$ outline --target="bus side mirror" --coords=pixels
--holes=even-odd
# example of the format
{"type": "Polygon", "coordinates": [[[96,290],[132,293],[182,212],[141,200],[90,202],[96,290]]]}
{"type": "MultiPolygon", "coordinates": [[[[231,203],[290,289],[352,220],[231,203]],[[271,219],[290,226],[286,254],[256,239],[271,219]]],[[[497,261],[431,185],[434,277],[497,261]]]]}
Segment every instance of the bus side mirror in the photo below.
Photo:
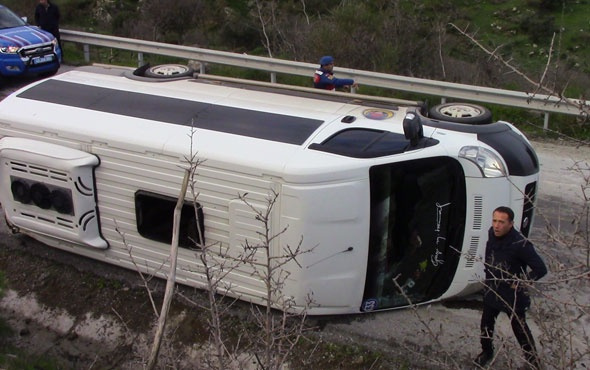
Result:
{"type": "Polygon", "coordinates": [[[403,122],[403,126],[404,134],[406,139],[410,140],[410,144],[413,146],[417,145],[419,141],[423,136],[423,127],[420,118],[417,114],[413,112],[408,112],[404,118],[403,122]]]}

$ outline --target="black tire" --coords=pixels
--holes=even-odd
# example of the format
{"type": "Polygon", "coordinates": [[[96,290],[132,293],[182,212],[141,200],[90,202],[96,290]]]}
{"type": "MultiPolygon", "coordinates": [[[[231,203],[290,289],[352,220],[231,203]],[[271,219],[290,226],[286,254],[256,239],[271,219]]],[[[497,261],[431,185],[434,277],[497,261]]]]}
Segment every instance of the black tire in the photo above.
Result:
{"type": "Polygon", "coordinates": [[[488,124],[492,122],[492,113],[486,108],[478,105],[467,103],[461,103],[458,102],[454,103],[448,103],[435,106],[430,109],[429,113],[429,117],[433,119],[464,124],[479,125],[488,124]]]}
{"type": "Polygon", "coordinates": [[[194,71],[192,67],[176,64],[165,64],[151,67],[145,70],[145,77],[164,79],[170,78],[193,77],[194,71]]]}

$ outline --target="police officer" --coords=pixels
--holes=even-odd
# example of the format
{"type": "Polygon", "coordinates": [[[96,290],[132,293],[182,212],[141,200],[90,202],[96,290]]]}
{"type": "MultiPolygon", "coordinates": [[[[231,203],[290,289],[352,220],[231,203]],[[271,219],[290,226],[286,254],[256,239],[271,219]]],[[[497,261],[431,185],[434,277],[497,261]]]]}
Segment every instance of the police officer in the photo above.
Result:
{"type": "Polygon", "coordinates": [[[330,90],[335,90],[335,88],[353,86],[351,87],[356,87],[359,85],[352,79],[342,79],[334,77],[333,71],[334,63],[334,58],[331,56],[323,56],[320,60],[320,68],[315,71],[313,79],[315,89],[316,88],[330,90]]]}

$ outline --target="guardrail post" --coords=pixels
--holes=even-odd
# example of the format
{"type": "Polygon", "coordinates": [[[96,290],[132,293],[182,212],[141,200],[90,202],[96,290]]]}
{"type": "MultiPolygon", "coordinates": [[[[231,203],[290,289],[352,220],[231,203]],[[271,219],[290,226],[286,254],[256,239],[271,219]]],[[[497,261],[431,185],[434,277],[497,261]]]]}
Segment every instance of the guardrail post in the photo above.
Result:
{"type": "Polygon", "coordinates": [[[138,57],[137,55],[138,61],[138,67],[140,67],[144,65],[143,53],[142,52],[138,52],[138,57]]]}
{"type": "Polygon", "coordinates": [[[275,72],[271,72],[271,83],[275,83],[277,82],[276,79],[276,74],[275,72]]]}
{"type": "Polygon", "coordinates": [[[549,122],[549,114],[550,113],[546,112],[544,114],[544,122],[543,126],[544,130],[548,130],[549,126],[548,128],[549,122]]]}
{"type": "Polygon", "coordinates": [[[90,48],[88,44],[84,44],[83,46],[84,58],[86,63],[90,63],[90,48]]]}

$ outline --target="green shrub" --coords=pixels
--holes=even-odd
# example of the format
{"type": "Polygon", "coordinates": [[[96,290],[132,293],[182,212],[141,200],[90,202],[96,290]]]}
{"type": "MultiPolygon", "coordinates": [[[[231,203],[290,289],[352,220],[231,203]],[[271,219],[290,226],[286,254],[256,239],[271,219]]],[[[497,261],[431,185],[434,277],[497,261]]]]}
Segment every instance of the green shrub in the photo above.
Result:
{"type": "Polygon", "coordinates": [[[555,18],[550,15],[544,15],[538,14],[534,17],[524,17],[521,21],[519,25],[520,29],[527,34],[531,41],[535,43],[539,43],[546,40],[550,40],[553,33],[558,32],[558,30],[555,24],[555,18]]]}

